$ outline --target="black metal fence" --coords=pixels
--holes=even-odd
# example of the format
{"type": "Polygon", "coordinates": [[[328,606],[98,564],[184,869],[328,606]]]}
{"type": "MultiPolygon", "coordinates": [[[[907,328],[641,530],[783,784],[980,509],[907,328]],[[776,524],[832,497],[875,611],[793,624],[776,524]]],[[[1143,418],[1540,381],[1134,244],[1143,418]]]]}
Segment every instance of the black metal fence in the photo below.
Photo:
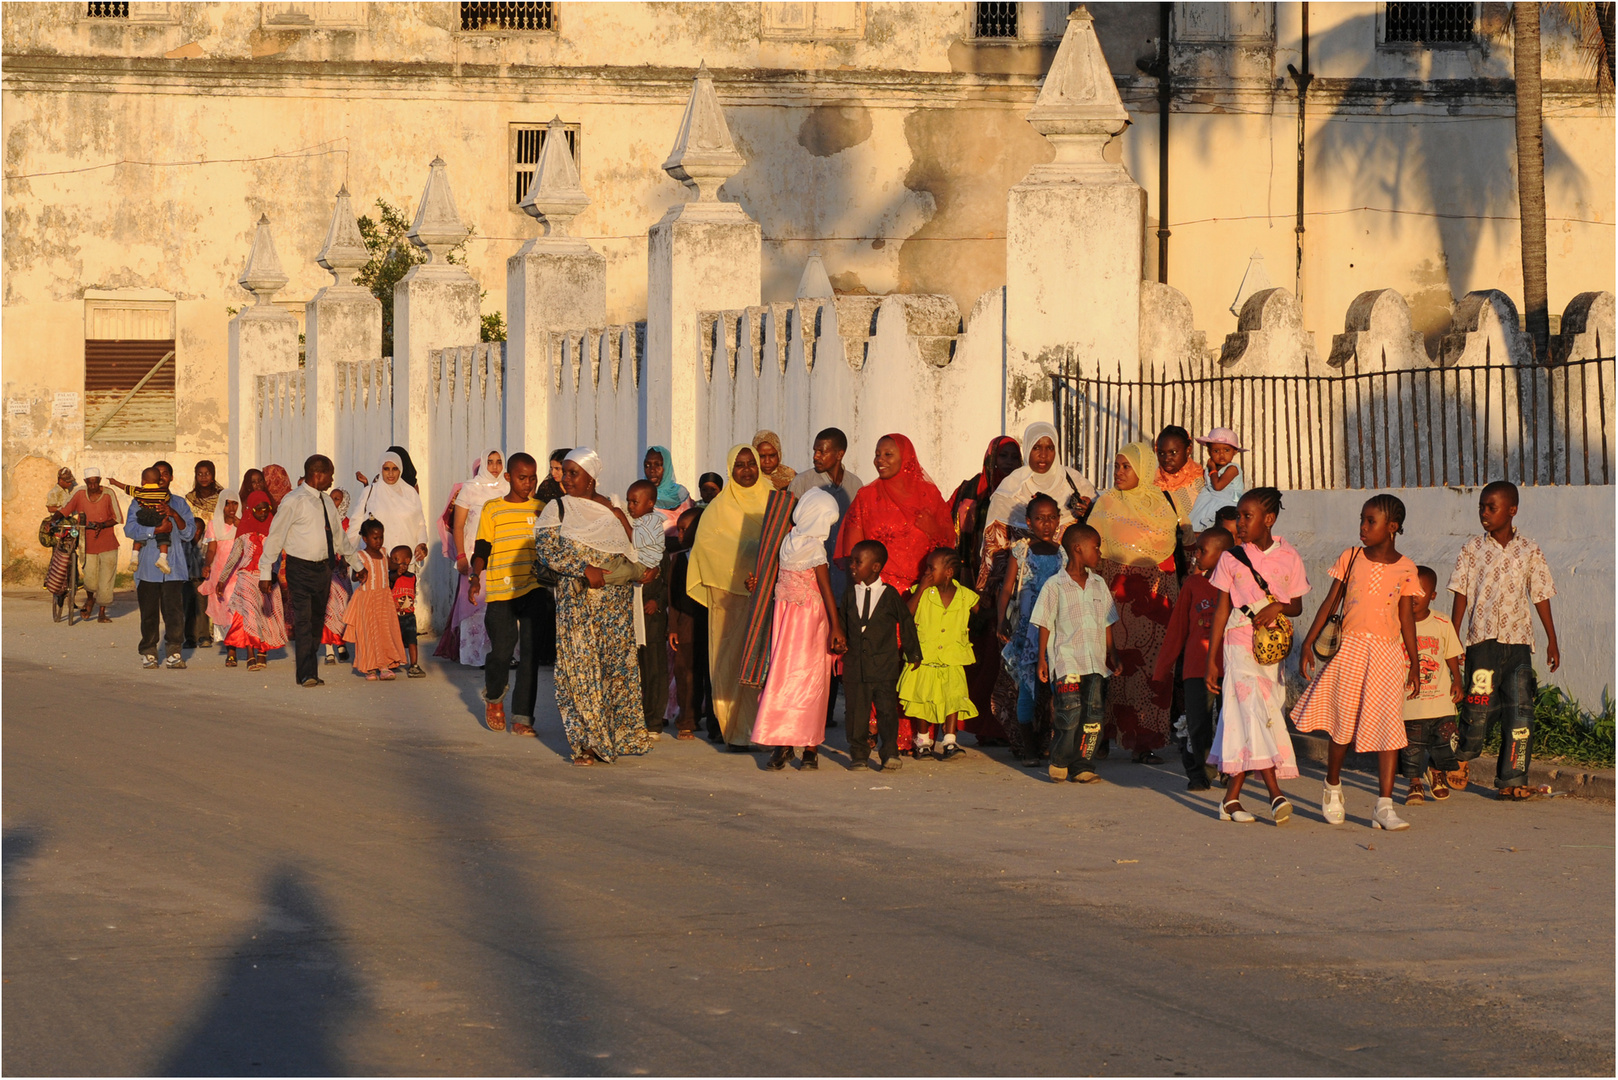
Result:
{"type": "Polygon", "coordinates": [[[1247,487],[1270,485],[1286,489],[1476,486],[1500,478],[1523,484],[1591,485],[1613,483],[1614,358],[1603,357],[1550,366],[1485,366],[1366,371],[1352,369],[1294,376],[1222,375],[1211,361],[1173,376],[1138,379],[1081,374],[1072,366],[1050,377],[1065,459],[1103,487],[1110,486],[1114,456],[1129,441],[1152,439],[1165,425],[1179,424],[1198,437],[1214,426],[1232,427],[1247,449],[1240,459],[1247,487]]]}

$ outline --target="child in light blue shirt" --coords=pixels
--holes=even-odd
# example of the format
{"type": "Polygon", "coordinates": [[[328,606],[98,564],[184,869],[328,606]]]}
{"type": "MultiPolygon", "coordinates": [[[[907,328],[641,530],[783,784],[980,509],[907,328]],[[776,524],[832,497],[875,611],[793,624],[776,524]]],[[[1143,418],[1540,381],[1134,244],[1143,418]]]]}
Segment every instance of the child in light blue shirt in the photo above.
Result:
{"type": "Polygon", "coordinates": [[[1199,533],[1216,525],[1218,513],[1222,508],[1236,506],[1245,492],[1244,478],[1240,466],[1234,462],[1235,455],[1245,451],[1239,445],[1235,434],[1230,428],[1213,428],[1205,437],[1196,438],[1196,442],[1208,448],[1208,457],[1206,482],[1195,500],[1191,513],[1191,526],[1199,533]]]}

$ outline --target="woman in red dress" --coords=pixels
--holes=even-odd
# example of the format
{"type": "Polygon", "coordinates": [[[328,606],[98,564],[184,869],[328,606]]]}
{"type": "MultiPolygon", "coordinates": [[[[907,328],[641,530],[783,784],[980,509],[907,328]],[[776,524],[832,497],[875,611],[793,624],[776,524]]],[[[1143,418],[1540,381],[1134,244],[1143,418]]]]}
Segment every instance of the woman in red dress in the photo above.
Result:
{"type": "MultiPolygon", "coordinates": [[[[844,567],[855,545],[865,540],[879,541],[886,547],[889,556],[880,576],[885,583],[905,595],[916,582],[924,559],[935,547],[955,547],[957,534],[950,508],[917,459],[912,443],[902,434],[891,433],[879,439],[873,461],[878,477],[861,487],[840,525],[835,557],[844,567]]],[[[897,749],[907,752],[911,746],[909,720],[901,715],[897,749]]]]}

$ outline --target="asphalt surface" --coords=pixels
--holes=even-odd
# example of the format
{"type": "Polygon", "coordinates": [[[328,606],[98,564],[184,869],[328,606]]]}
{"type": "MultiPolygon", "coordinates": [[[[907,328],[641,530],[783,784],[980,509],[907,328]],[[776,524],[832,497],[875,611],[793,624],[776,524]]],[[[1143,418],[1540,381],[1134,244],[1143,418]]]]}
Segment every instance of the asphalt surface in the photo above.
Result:
{"type": "Polygon", "coordinates": [[[1414,828],[1398,835],[1369,829],[1370,777],[1348,776],[1350,823],[1333,829],[1319,818],[1320,772],[1286,783],[1299,811],[1288,827],[1219,823],[1214,794],[1189,794],[1175,768],[1103,762],[1101,786],[1055,785],[993,751],[886,773],[846,773],[828,753],[819,772],[766,773],[759,758],[665,737],[647,757],[582,770],[569,766],[545,679],[538,741],[483,730],[475,670],[429,664],[429,679],[370,685],[335,667],[321,690],[294,687],[290,660],[255,675],[200,655],[186,672],[139,671],[127,604],[113,625],[52,626],[44,602],[7,595],[3,605],[4,974],[0,1064],[6,1074],[566,1073],[571,1074],[1606,1074],[1614,1070],[1614,808],[1571,800],[1500,806],[1475,789],[1408,812],[1414,828]]]}

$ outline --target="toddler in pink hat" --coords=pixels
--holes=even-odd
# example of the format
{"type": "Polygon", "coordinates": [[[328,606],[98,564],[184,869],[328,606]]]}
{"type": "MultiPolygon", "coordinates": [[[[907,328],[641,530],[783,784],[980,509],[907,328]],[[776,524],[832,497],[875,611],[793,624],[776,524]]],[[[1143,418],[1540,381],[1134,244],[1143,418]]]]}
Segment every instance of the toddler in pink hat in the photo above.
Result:
{"type": "Polygon", "coordinates": [[[1207,479],[1192,508],[1191,521],[1193,529],[1198,532],[1215,527],[1218,513],[1224,507],[1235,507],[1246,490],[1241,468],[1234,460],[1237,454],[1243,451],[1234,432],[1227,427],[1215,427],[1204,437],[1197,438],[1196,442],[1208,448],[1207,479]]]}

